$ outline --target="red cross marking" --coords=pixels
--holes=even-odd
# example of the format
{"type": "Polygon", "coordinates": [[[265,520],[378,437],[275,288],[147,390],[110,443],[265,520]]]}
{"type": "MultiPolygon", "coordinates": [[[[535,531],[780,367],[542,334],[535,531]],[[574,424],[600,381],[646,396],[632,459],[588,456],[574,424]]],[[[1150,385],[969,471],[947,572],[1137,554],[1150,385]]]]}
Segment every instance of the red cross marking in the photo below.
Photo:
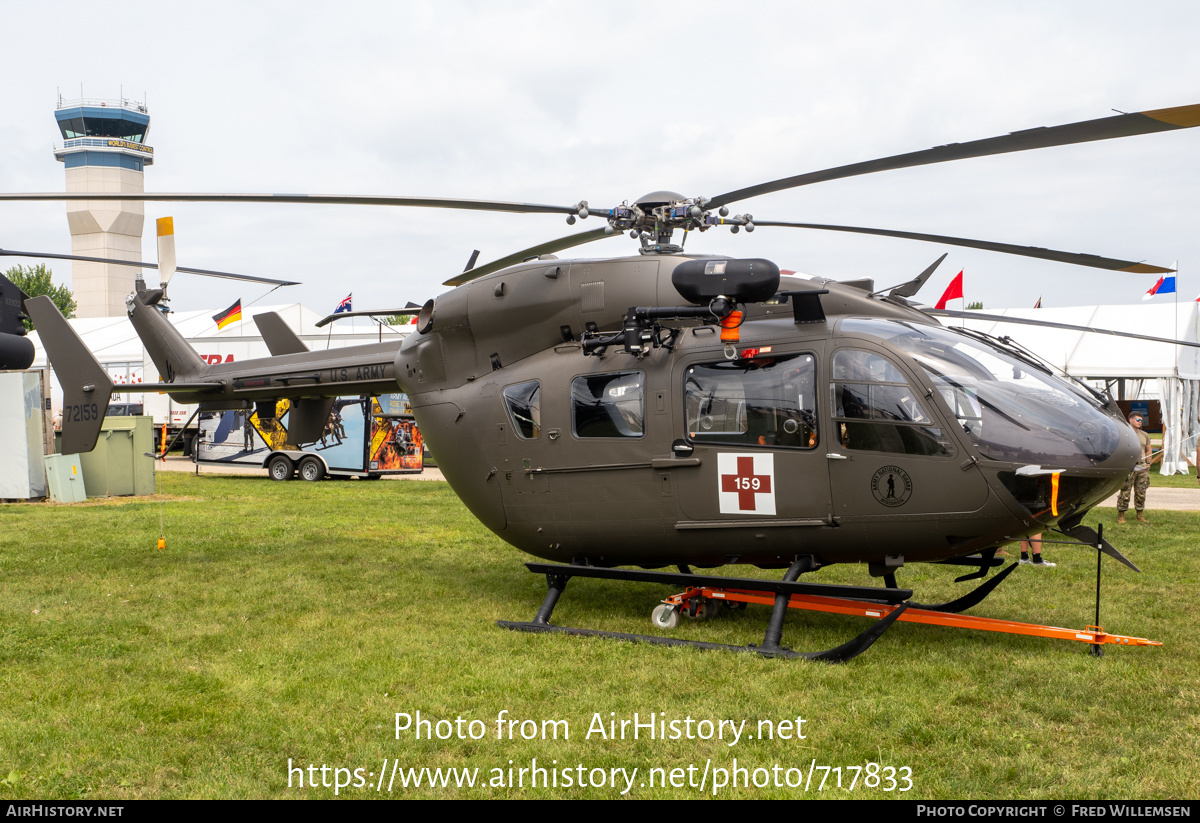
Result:
{"type": "Polygon", "coordinates": [[[721,492],[736,492],[738,496],[738,510],[756,511],[756,494],[772,492],[770,475],[754,475],[753,457],[738,457],[737,459],[737,470],[736,474],[721,475],[721,492]]]}

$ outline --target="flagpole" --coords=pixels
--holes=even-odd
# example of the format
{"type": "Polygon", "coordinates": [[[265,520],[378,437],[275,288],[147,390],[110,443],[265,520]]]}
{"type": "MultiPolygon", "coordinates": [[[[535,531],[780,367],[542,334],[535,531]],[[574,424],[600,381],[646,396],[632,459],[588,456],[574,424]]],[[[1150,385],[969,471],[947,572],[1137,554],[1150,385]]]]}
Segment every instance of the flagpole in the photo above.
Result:
{"type": "MultiPolygon", "coordinates": [[[[1177,259],[1174,266],[1175,270],[1174,317],[1174,334],[1171,336],[1177,339],[1179,331],[1178,324],[1178,306],[1179,284],[1178,271],[1179,263],[1177,259]]],[[[1173,374],[1180,392],[1178,398],[1182,401],[1182,383],[1180,379],[1178,359],[1180,354],[1178,344],[1173,344],[1173,374]]],[[[1178,407],[1173,406],[1171,410],[1172,414],[1172,419],[1177,421],[1175,427],[1182,438],[1183,432],[1181,415],[1183,410],[1181,402],[1178,407]]],[[[1160,465],[1160,475],[1165,467],[1165,451],[1167,443],[1167,432],[1164,432],[1162,448],[1164,452],[1163,461],[1160,465]]],[[[1171,475],[1176,474],[1177,462],[1172,460],[1171,475]]],[[[1182,444],[1180,444],[1180,455],[1182,448],[1182,444]]],[[[1171,432],[1172,438],[1175,432],[1171,432]]]]}

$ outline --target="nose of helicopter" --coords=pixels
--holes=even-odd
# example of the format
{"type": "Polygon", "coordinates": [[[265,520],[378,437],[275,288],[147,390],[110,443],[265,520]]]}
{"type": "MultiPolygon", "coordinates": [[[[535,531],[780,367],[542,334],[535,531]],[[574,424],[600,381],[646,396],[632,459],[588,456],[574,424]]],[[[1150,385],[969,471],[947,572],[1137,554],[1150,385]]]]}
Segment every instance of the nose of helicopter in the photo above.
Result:
{"type": "Polygon", "coordinates": [[[1123,479],[1139,461],[1141,456],[1141,449],[1138,437],[1132,427],[1126,423],[1122,422],[1117,426],[1120,438],[1116,448],[1111,456],[1101,464],[1103,468],[1108,468],[1118,472],[1123,479]]]}
{"type": "MultiPolygon", "coordinates": [[[[1034,520],[1048,527],[1097,505],[1118,491],[1140,458],[1141,450],[1137,437],[1130,426],[1122,422],[1116,424],[1117,438],[1115,445],[1110,443],[1103,451],[1111,451],[1105,458],[1096,460],[1092,466],[1058,470],[1054,467],[1026,465],[998,473],[999,480],[1034,520]]],[[[1090,420],[1080,422],[1073,440],[1081,452],[1094,454],[1095,437],[1102,435],[1090,420]]]]}

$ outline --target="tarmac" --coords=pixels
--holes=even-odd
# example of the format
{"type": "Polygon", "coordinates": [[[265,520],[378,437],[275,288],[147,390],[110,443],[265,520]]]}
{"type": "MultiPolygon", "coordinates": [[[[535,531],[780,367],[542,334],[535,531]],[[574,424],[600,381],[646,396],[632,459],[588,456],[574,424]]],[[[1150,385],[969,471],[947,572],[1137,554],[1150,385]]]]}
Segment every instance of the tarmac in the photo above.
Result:
{"type": "MultiPolygon", "coordinates": [[[[1176,488],[1154,487],[1147,489],[1146,510],[1200,511],[1200,483],[1194,488],[1176,488]]],[[[1117,494],[1102,502],[1100,506],[1111,506],[1115,508],[1117,501],[1117,494]]]]}
{"type": "MultiPolygon", "coordinates": [[[[1147,490],[1147,510],[1200,511],[1200,483],[1194,488],[1178,488],[1152,487],[1147,490]]],[[[171,455],[164,461],[156,461],[157,471],[194,472],[200,474],[226,474],[252,476],[267,478],[266,470],[252,466],[242,465],[217,465],[203,464],[198,467],[189,457],[171,455]]],[[[438,468],[428,467],[418,474],[393,474],[383,476],[388,480],[444,481],[444,477],[438,468]]],[[[1115,508],[1118,495],[1114,495],[1099,505],[1115,508]]]]}

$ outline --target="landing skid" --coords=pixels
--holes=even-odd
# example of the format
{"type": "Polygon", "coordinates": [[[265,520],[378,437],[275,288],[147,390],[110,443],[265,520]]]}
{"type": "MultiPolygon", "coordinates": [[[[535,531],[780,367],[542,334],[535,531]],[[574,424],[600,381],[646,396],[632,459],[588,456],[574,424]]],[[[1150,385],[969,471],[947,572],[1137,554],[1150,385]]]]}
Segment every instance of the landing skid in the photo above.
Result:
{"type": "MultiPolygon", "coordinates": [[[[909,607],[903,601],[912,596],[910,590],[803,583],[796,582],[797,576],[813,567],[807,559],[793,564],[782,581],[736,578],[680,573],[535,563],[526,563],[530,572],[545,574],[549,591],[532,622],[497,621],[497,625],[511,630],[615,639],[657,645],[715,650],[752,652],[766,657],[799,658],[835,663],[846,662],[869,648],[909,607]],[[762,645],[743,646],[557,626],[548,621],[566,584],[573,576],[688,586],[688,593],[675,596],[681,603],[695,596],[692,592],[705,591],[715,602],[724,599],[726,591],[744,593],[774,607],[762,645]],[[796,598],[843,598],[850,602],[878,604],[889,611],[877,623],[842,645],[819,652],[798,652],[780,645],[784,617],[796,598]]],[[[659,620],[660,611],[656,609],[655,623],[664,629],[672,626],[659,620]]]]}
{"type": "Polygon", "coordinates": [[[536,563],[525,564],[532,573],[547,575],[548,594],[531,622],[497,621],[497,625],[511,630],[606,638],[673,647],[688,647],[706,650],[746,651],[769,657],[809,659],[837,663],[849,661],[869,648],[896,621],[1079,641],[1090,644],[1096,654],[1104,644],[1161,646],[1159,641],[1106,633],[1098,624],[1078,630],[965,615],[957,613],[984,600],[1016,567],[1015,563],[967,595],[944,604],[924,605],[907,602],[913,592],[891,586],[884,588],[800,583],[795,579],[812,565],[800,560],[790,568],[782,581],[722,577],[694,574],[536,563]],[[685,591],[665,598],[653,614],[654,625],[664,629],[674,628],[682,611],[696,618],[712,615],[722,604],[739,609],[750,603],[773,606],[763,644],[743,646],[558,626],[548,622],[559,597],[572,576],[682,585],[685,591]],[[848,642],[821,652],[798,652],[780,645],[783,620],[789,608],[875,618],[879,621],[848,642]]]}
{"type": "MultiPolygon", "coordinates": [[[[951,613],[960,613],[980,603],[989,595],[1017,568],[1018,564],[1014,562],[1001,572],[978,586],[969,593],[954,600],[939,604],[931,604],[909,603],[916,608],[929,611],[951,613]]],[[[889,587],[895,587],[895,576],[890,574],[885,577],[889,587]]],[[[969,579],[969,576],[957,580],[969,579]]]]}

